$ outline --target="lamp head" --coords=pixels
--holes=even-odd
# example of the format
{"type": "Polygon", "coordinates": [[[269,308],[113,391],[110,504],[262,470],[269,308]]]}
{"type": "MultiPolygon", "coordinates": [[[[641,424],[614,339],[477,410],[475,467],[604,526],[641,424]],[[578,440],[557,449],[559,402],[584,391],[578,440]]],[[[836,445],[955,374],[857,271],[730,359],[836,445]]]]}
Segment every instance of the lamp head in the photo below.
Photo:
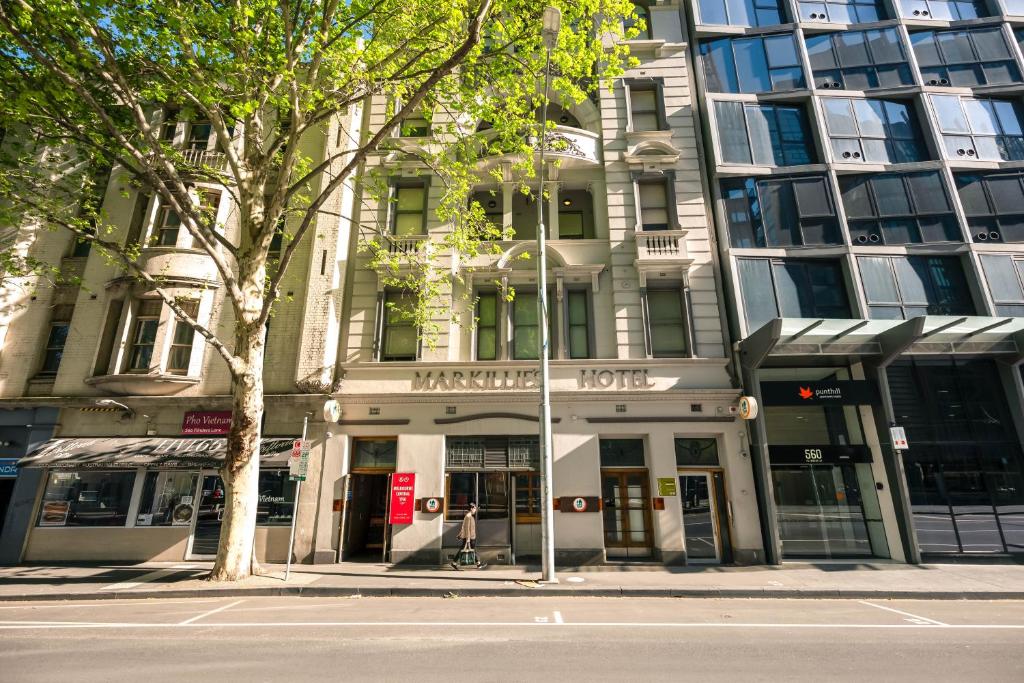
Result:
{"type": "Polygon", "coordinates": [[[560,29],[561,19],[561,10],[552,6],[547,6],[543,13],[541,34],[545,47],[549,49],[554,49],[560,29]]]}

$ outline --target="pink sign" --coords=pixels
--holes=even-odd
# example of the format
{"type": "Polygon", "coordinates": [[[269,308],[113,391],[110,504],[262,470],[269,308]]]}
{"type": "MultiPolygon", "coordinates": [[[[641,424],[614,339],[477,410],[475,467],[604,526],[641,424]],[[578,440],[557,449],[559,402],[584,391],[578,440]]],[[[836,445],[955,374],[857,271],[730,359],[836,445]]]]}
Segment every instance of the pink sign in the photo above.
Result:
{"type": "Polygon", "coordinates": [[[231,426],[232,411],[187,411],[184,415],[181,432],[184,435],[211,435],[228,434],[231,426]]]}
{"type": "Polygon", "coordinates": [[[398,524],[413,524],[415,473],[394,473],[392,477],[390,512],[389,523],[393,525],[398,524]]]}

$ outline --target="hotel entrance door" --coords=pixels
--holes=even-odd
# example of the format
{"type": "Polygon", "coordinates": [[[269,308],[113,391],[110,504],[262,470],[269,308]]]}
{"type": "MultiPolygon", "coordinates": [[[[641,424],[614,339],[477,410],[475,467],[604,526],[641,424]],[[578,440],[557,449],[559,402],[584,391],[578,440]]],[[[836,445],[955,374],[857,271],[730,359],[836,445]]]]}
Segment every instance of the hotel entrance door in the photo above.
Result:
{"type": "Polygon", "coordinates": [[[650,507],[649,479],[647,470],[602,469],[602,508],[606,555],[610,558],[648,558],[652,555],[653,541],[650,507]]]}

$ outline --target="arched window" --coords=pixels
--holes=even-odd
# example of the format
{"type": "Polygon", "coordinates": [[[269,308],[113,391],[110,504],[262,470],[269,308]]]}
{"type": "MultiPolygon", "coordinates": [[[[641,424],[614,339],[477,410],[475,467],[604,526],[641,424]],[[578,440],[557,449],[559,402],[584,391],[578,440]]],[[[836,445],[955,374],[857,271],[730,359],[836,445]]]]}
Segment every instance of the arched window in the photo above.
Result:
{"type": "Polygon", "coordinates": [[[628,18],[624,21],[624,27],[627,31],[631,28],[637,28],[639,31],[638,39],[650,39],[653,37],[650,13],[647,2],[633,2],[636,19],[628,18]]]}

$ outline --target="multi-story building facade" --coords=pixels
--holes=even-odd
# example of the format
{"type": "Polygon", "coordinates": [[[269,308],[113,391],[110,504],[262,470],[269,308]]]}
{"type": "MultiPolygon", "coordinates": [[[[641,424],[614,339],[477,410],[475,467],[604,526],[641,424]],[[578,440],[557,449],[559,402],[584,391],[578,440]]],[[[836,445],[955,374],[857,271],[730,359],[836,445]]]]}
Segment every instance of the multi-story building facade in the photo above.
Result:
{"type": "Polygon", "coordinates": [[[715,218],[737,355],[746,391],[761,399],[761,412],[752,423],[753,458],[768,557],[889,557],[914,561],[932,554],[1004,554],[1024,551],[1024,484],[1021,449],[1024,403],[1020,365],[1024,349],[1024,236],[1018,220],[1024,204],[1024,123],[1020,3],[1013,0],[942,1],[880,0],[691,0],[687,8],[715,218]],[[910,449],[895,451],[888,426],[904,426],[910,449]]]}

